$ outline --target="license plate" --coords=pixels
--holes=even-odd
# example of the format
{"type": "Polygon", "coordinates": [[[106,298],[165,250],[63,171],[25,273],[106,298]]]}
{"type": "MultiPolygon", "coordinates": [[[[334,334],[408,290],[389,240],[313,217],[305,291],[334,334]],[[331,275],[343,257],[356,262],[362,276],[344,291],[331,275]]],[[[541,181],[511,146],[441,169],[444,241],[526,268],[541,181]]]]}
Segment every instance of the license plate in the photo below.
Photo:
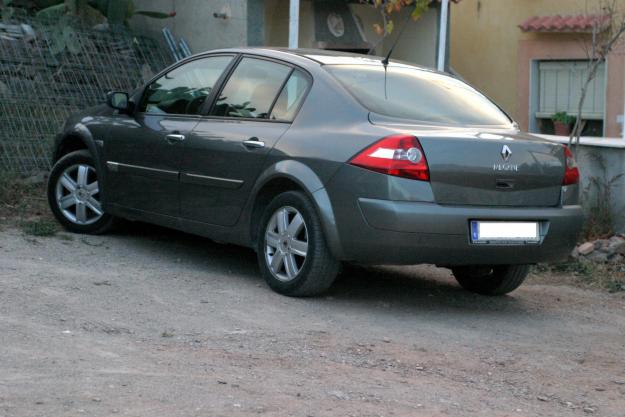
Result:
{"type": "Polygon", "coordinates": [[[539,226],[539,222],[518,222],[496,221],[471,221],[471,239],[473,243],[536,243],[540,241],[539,226]]]}

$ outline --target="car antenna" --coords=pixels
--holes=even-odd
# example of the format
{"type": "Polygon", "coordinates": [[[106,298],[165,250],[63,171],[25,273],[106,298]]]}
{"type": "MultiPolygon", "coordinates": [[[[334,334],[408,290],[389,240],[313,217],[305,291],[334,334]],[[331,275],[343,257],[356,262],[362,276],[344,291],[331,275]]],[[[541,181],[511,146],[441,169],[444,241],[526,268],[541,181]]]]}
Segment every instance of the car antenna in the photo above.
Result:
{"type": "Polygon", "coordinates": [[[381,62],[384,68],[384,88],[385,100],[388,100],[387,89],[387,68],[390,62],[390,57],[393,52],[395,47],[400,39],[406,27],[411,16],[411,14],[408,14],[401,28],[399,33],[395,39],[389,50],[388,54],[386,56],[381,62]]]}
{"type": "Polygon", "coordinates": [[[381,61],[385,68],[385,70],[390,61],[391,54],[393,53],[394,49],[401,38],[402,35],[406,27],[411,16],[410,12],[406,17],[402,26],[399,33],[391,46],[388,53],[385,58],[381,61]]]}

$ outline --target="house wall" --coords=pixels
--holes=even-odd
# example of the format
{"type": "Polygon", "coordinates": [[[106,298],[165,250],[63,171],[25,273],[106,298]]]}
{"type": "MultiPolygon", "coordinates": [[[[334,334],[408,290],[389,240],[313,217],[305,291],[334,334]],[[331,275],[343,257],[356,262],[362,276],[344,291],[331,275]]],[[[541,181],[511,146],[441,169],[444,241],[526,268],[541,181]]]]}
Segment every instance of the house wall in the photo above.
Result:
{"type": "MultiPolygon", "coordinates": [[[[587,0],[522,0],[464,0],[451,8],[451,67],[461,76],[493,99],[517,120],[524,129],[528,128],[529,110],[527,98],[530,86],[528,76],[530,60],[551,57],[564,59],[585,58],[579,34],[547,34],[523,33],[517,25],[534,15],[577,14],[586,14],[587,0]],[[556,40],[563,42],[561,47],[556,46],[556,40]],[[547,43],[542,48],[537,45],[542,42],[547,43]]],[[[606,136],[620,136],[621,126],[617,121],[617,116],[623,114],[623,81],[625,77],[623,70],[624,55],[616,53],[608,64],[608,90],[606,124],[606,136]]]]}
{"type": "MultiPolygon", "coordinates": [[[[394,59],[403,60],[430,67],[436,67],[438,32],[439,8],[432,8],[416,22],[409,20],[408,24],[395,48],[393,55],[394,59]]],[[[382,25],[383,21],[379,10],[369,5],[359,4],[351,4],[350,9],[360,24],[366,41],[371,45],[378,45],[375,51],[377,55],[385,55],[390,49],[400,32],[400,27],[410,12],[408,8],[400,14],[392,15],[396,25],[394,32],[382,42],[378,43],[381,38],[373,29],[375,23],[382,25]]],[[[289,0],[265,0],[265,39],[268,46],[288,46],[289,0]]],[[[312,0],[301,0],[300,7],[300,19],[299,42],[302,48],[315,48],[314,19],[314,9],[312,0]]]]}
{"type": "MultiPolygon", "coordinates": [[[[517,120],[523,129],[531,125],[530,111],[533,107],[530,102],[530,97],[532,77],[532,63],[538,60],[563,59],[586,59],[587,57],[584,49],[581,45],[579,36],[568,34],[535,34],[519,41],[518,58],[517,101],[519,109],[517,120]]],[[[625,94],[625,62],[624,55],[625,49],[622,44],[615,52],[608,57],[607,67],[605,115],[604,124],[605,135],[609,137],[621,136],[621,125],[618,121],[624,110],[625,94]]]]}
{"type": "MultiPolygon", "coordinates": [[[[161,37],[160,31],[161,27],[169,27],[176,38],[184,37],[194,53],[218,48],[244,46],[288,46],[289,12],[289,0],[135,0],[135,9],[167,12],[176,11],[176,17],[164,20],[155,20],[140,16],[134,17],[131,22],[132,29],[161,37]],[[228,9],[230,18],[225,20],[213,17],[213,13],[219,13],[228,9]]],[[[395,59],[413,62],[424,66],[435,67],[437,51],[439,8],[434,6],[416,22],[410,20],[393,53],[395,59]]],[[[373,46],[381,39],[373,29],[374,23],[382,24],[381,12],[370,5],[350,4],[350,8],[360,24],[366,41],[373,46]]],[[[300,12],[299,43],[302,48],[315,48],[314,17],[313,0],[300,0],[300,12]]],[[[399,34],[401,26],[410,10],[394,15],[396,26],[394,33],[377,45],[376,53],[380,55],[386,54],[399,34]]]]}
{"type": "Polygon", "coordinates": [[[134,16],[131,21],[131,27],[139,32],[150,33],[158,37],[162,37],[160,31],[162,27],[168,27],[177,39],[183,37],[187,42],[194,53],[219,48],[247,45],[247,34],[248,0],[134,0],[135,10],[143,10],[169,12],[176,11],[176,17],[163,20],[152,19],[141,16],[134,16]],[[213,13],[219,13],[228,9],[230,18],[225,20],[213,17],[213,13]]]}

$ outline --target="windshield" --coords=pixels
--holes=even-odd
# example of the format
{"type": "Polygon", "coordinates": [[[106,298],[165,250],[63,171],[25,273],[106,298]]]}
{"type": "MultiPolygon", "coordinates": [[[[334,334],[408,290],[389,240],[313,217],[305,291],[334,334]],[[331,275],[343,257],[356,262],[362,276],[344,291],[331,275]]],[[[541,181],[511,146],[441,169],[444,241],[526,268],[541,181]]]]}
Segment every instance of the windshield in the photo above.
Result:
{"type": "Polygon", "coordinates": [[[409,66],[392,64],[387,67],[385,84],[385,68],[381,65],[328,65],[324,67],[340,81],[359,102],[372,112],[387,116],[427,123],[459,125],[510,125],[511,121],[494,103],[469,85],[452,77],[431,71],[409,66]]]}

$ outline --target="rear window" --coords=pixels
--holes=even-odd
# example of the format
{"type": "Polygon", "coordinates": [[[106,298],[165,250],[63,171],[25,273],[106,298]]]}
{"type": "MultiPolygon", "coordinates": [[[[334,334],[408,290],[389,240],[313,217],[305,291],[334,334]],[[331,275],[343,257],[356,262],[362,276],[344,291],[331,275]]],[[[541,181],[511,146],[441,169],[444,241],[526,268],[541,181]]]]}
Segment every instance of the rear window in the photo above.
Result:
{"type": "Polygon", "coordinates": [[[469,85],[452,77],[424,69],[402,65],[391,65],[385,70],[382,65],[328,65],[324,67],[346,87],[355,98],[370,111],[387,116],[427,123],[459,125],[509,125],[512,121],[494,103],[469,85]]]}

